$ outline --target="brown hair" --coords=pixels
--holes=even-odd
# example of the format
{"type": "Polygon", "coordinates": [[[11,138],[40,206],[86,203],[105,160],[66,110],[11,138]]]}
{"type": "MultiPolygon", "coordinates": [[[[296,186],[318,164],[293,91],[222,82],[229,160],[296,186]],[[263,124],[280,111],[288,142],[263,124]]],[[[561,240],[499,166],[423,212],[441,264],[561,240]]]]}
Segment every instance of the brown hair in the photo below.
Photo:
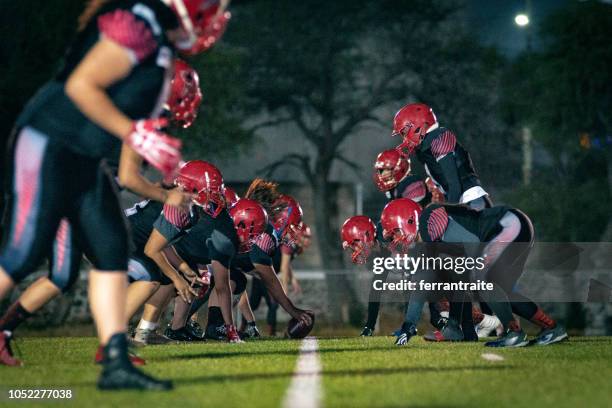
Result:
{"type": "Polygon", "coordinates": [[[98,11],[101,7],[112,0],[90,0],[87,4],[84,10],[81,14],[78,19],[78,31],[83,31],[91,19],[98,11]]]}
{"type": "Polygon", "coordinates": [[[278,205],[277,202],[282,193],[278,192],[278,183],[271,181],[269,181],[259,178],[253,180],[246,193],[245,198],[254,200],[260,203],[264,208],[270,217],[274,217],[276,213],[277,213],[284,208],[278,205]]]}

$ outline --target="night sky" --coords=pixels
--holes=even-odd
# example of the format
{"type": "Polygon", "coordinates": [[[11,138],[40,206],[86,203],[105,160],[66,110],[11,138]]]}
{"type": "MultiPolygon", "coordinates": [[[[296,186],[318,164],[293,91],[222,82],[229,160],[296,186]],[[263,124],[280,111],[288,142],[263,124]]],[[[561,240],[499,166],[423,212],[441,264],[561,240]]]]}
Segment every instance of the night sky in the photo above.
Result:
{"type": "MultiPolygon", "coordinates": [[[[522,51],[526,45],[526,27],[520,27],[515,24],[514,19],[515,15],[526,10],[526,0],[467,0],[467,16],[469,23],[473,25],[477,35],[484,43],[497,46],[505,55],[513,56],[522,51]]],[[[537,48],[537,32],[539,23],[548,15],[573,0],[531,0],[532,12],[530,16],[530,24],[527,29],[535,30],[532,34],[533,46],[537,48]]]]}

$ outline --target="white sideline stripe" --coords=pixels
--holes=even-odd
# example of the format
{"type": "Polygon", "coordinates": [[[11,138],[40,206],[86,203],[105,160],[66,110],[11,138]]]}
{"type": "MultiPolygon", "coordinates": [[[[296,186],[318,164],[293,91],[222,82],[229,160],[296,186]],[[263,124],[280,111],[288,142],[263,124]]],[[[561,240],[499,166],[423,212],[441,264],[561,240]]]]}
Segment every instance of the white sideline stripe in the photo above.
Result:
{"type": "Polygon", "coordinates": [[[321,382],[321,364],[318,352],[318,343],[316,337],[306,337],[301,344],[300,348],[300,352],[291,382],[285,396],[282,407],[287,408],[317,408],[321,406],[322,395],[321,382]]]}

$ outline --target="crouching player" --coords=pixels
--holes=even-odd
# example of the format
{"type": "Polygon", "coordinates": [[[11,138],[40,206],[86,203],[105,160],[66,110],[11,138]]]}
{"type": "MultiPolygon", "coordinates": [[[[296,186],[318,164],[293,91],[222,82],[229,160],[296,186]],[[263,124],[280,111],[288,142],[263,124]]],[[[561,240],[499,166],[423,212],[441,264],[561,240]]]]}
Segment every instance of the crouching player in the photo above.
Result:
{"type": "MultiPolygon", "coordinates": [[[[214,223],[199,223],[189,231],[187,235],[173,246],[178,257],[168,258],[176,269],[182,271],[192,268],[196,269],[197,265],[206,265],[201,270],[207,273],[212,267],[212,262],[219,262],[227,268],[236,254],[249,251],[255,239],[263,232],[268,221],[267,215],[261,206],[253,200],[239,199],[229,210],[222,213],[216,218],[214,223]],[[220,250],[224,245],[228,246],[225,255],[220,254],[220,250]],[[228,245],[227,240],[231,241],[232,249],[228,245]]],[[[228,331],[224,322],[219,297],[214,289],[216,285],[215,278],[211,276],[210,287],[207,292],[205,287],[200,288],[200,295],[190,303],[186,303],[181,299],[177,299],[172,324],[164,333],[166,337],[179,340],[188,341],[202,338],[201,334],[187,328],[187,323],[191,317],[207,300],[209,304],[209,322],[213,322],[217,330],[217,336],[207,336],[221,340],[228,340],[228,331]]],[[[246,290],[246,278],[242,272],[230,269],[230,289],[234,298],[239,298],[246,290]]],[[[248,303],[240,310],[251,321],[255,321],[248,303]]]]}
{"type": "MultiPolygon", "coordinates": [[[[216,282],[215,289],[220,305],[230,342],[240,342],[233,320],[231,309],[231,292],[228,266],[236,250],[236,239],[231,220],[227,212],[222,174],[215,166],[207,162],[197,160],[186,163],[180,170],[175,182],[181,189],[194,195],[193,204],[189,212],[179,212],[172,210],[168,213],[162,213],[148,239],[144,254],[155,262],[164,275],[171,279],[178,294],[185,303],[191,303],[197,292],[183,276],[194,281],[198,279],[198,274],[189,267],[180,272],[169,262],[165,252],[166,248],[193,233],[199,236],[208,236],[212,238],[201,242],[195,236],[191,257],[203,259],[210,255],[212,274],[216,282]],[[207,255],[202,254],[204,245],[208,251],[207,255]]],[[[161,311],[160,305],[151,303],[148,312],[146,306],[143,315],[144,322],[149,322],[151,310],[161,311]]]]}
{"type": "MultiPolygon", "coordinates": [[[[434,185],[421,177],[411,174],[411,166],[410,159],[404,156],[396,149],[389,149],[380,153],[375,160],[373,178],[375,184],[379,191],[385,194],[387,202],[399,198],[409,198],[424,207],[435,199],[440,200],[441,193],[434,185]]],[[[371,336],[374,331],[380,308],[379,293],[372,288],[369,296],[367,322],[360,336],[371,336]]],[[[434,304],[430,304],[431,320],[435,327],[441,327],[445,319],[434,304]]],[[[377,279],[386,280],[389,272],[385,270],[377,279]]]]}
{"type": "MultiPolygon", "coordinates": [[[[307,325],[312,325],[311,311],[298,309],[287,296],[274,270],[273,261],[274,252],[279,250],[282,244],[292,245],[299,238],[296,234],[297,228],[301,221],[302,211],[298,203],[291,197],[280,194],[277,190],[277,184],[260,179],[255,179],[249,188],[245,197],[256,201],[265,209],[270,221],[262,234],[255,239],[250,250],[239,254],[232,260],[232,268],[242,272],[251,274],[256,278],[262,280],[267,290],[274,300],[291,316],[307,325]]],[[[213,334],[218,330],[209,324],[205,332],[213,334]]]]}
{"type": "MultiPolygon", "coordinates": [[[[448,244],[456,249],[475,244],[484,244],[474,246],[481,248],[477,255],[486,259],[484,270],[471,272],[471,280],[479,279],[494,283],[493,291],[479,291],[479,295],[488,303],[502,323],[505,331],[499,339],[485,344],[491,347],[520,347],[528,344],[527,337],[520,327],[512,312],[532,322],[541,328],[539,335],[533,340],[533,344],[544,345],[559,342],[568,338],[565,329],[551,318],[536,304],[513,290],[514,285],[521,275],[526,261],[534,241],[534,233],[532,224],[528,217],[519,210],[505,206],[500,206],[477,211],[465,206],[442,204],[433,204],[426,208],[421,215],[416,225],[401,214],[399,218],[401,225],[389,226],[395,240],[405,244],[415,239],[415,225],[423,242],[448,244]],[[510,295],[513,301],[511,306],[506,295],[510,295]]],[[[414,328],[417,322],[405,322],[414,328]]],[[[404,202],[401,206],[410,207],[410,203],[404,202]]]]}

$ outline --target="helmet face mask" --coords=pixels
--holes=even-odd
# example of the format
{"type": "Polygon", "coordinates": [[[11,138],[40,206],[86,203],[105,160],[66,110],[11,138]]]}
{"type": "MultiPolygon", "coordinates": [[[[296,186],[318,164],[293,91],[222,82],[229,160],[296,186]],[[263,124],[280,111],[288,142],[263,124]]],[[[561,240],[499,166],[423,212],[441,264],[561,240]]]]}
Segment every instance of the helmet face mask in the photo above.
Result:
{"type": "Polygon", "coordinates": [[[388,246],[390,250],[393,254],[403,254],[408,253],[414,242],[416,238],[416,234],[412,235],[412,234],[406,235],[402,229],[398,228],[392,231],[383,231],[383,235],[389,242],[388,246]]]}
{"type": "Polygon", "coordinates": [[[402,143],[396,149],[403,154],[408,155],[412,154],[421,143],[426,134],[437,127],[438,123],[435,115],[430,107],[421,103],[413,103],[402,107],[396,114],[394,118],[392,136],[402,136],[402,143]]]}
{"type": "Polygon", "coordinates": [[[247,199],[239,199],[229,212],[230,216],[233,220],[235,229],[238,237],[239,244],[238,253],[245,253],[250,251],[255,241],[263,234],[268,223],[268,217],[266,212],[256,201],[247,199]]]}
{"type": "Polygon", "coordinates": [[[400,198],[392,201],[385,206],[381,215],[381,225],[383,229],[383,237],[388,243],[390,250],[394,253],[407,253],[410,248],[417,237],[418,233],[419,217],[421,213],[421,207],[411,199],[405,198],[400,198]]]}
{"type": "Polygon", "coordinates": [[[197,205],[201,207],[205,212],[214,218],[216,218],[226,206],[226,203],[224,193],[224,187],[220,190],[215,190],[205,189],[199,192],[197,197],[194,201],[197,205]]]}
{"type": "Polygon", "coordinates": [[[374,166],[373,180],[379,191],[384,192],[391,190],[397,186],[410,172],[410,160],[402,155],[400,152],[394,149],[382,151],[377,157],[374,166]]]}
{"type": "Polygon", "coordinates": [[[192,202],[196,205],[201,207],[205,212],[214,218],[216,218],[226,206],[226,202],[224,194],[225,190],[221,174],[215,166],[207,162],[199,160],[195,160],[186,163],[181,167],[175,180],[175,185],[179,186],[183,191],[193,194],[192,202]]]}
{"type": "Polygon", "coordinates": [[[344,250],[351,249],[351,259],[354,264],[362,264],[366,263],[371,251],[375,244],[376,234],[376,227],[372,221],[367,216],[360,215],[351,217],[345,221],[341,229],[342,246],[344,250]]]}
{"type": "Polygon", "coordinates": [[[303,213],[300,205],[293,197],[286,195],[281,195],[274,207],[280,208],[276,213],[272,222],[273,226],[282,242],[286,245],[292,245],[300,238],[296,228],[301,222],[303,213]]]}
{"type": "Polygon", "coordinates": [[[174,66],[174,76],[171,83],[171,91],[167,101],[165,107],[169,112],[171,121],[182,128],[186,128],[190,127],[197,117],[199,107],[202,100],[202,95],[199,83],[199,77],[196,71],[186,63],[180,59],[176,59],[174,66]]]}
{"type": "Polygon", "coordinates": [[[371,252],[372,245],[360,240],[355,240],[351,243],[343,242],[343,250],[351,249],[351,259],[353,263],[361,265],[366,263],[368,259],[371,252]]]}

